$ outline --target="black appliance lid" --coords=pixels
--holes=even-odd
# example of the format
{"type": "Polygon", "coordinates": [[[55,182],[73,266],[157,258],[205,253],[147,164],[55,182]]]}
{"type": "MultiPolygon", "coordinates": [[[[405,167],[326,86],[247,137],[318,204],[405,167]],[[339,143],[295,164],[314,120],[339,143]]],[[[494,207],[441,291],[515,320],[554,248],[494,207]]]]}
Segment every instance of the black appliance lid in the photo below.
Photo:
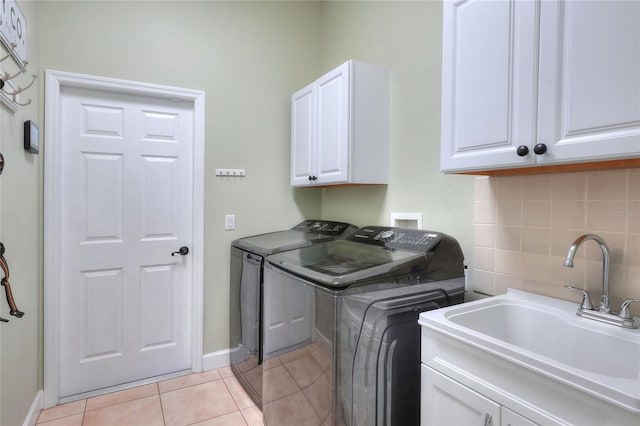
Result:
{"type": "Polygon", "coordinates": [[[312,271],[317,274],[335,277],[366,271],[372,268],[422,256],[418,253],[404,250],[389,250],[382,247],[344,240],[339,240],[281,253],[269,257],[269,262],[280,265],[285,269],[313,275],[312,271]]]}
{"type": "MultiPolygon", "coordinates": [[[[395,279],[430,269],[429,259],[443,241],[452,242],[450,238],[439,232],[372,226],[357,230],[344,240],[337,240],[272,255],[267,258],[269,264],[299,277],[329,288],[344,288],[351,285],[377,279],[395,279]]],[[[455,242],[456,254],[454,261],[462,262],[462,257],[457,242],[455,242]]],[[[446,257],[450,253],[444,253],[446,257]]]]}
{"type": "Polygon", "coordinates": [[[354,226],[347,223],[329,221],[307,220],[298,224],[289,230],[279,231],[252,236],[243,238],[233,241],[233,246],[256,254],[265,256],[287,250],[308,246],[314,244],[333,240],[337,238],[343,238],[356,229],[354,226]]]}

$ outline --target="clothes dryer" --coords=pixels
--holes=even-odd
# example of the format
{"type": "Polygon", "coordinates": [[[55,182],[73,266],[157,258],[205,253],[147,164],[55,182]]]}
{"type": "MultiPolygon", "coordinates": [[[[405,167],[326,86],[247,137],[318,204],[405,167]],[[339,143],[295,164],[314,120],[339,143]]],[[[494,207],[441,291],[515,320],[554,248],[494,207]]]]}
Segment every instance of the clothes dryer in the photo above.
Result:
{"type": "Polygon", "coordinates": [[[265,361],[263,375],[263,416],[267,425],[280,426],[303,424],[332,425],[410,425],[419,423],[420,389],[420,329],[417,323],[419,312],[463,302],[464,295],[464,268],[462,251],[456,239],[440,232],[368,226],[343,239],[267,256],[264,280],[263,352],[265,361]]]}
{"type": "Polygon", "coordinates": [[[357,230],[356,226],[341,222],[314,220],[306,220],[287,230],[261,234],[238,239],[231,243],[230,300],[230,328],[231,368],[236,378],[258,406],[261,407],[262,379],[262,355],[261,324],[263,269],[265,256],[285,251],[343,238],[357,230]]]}

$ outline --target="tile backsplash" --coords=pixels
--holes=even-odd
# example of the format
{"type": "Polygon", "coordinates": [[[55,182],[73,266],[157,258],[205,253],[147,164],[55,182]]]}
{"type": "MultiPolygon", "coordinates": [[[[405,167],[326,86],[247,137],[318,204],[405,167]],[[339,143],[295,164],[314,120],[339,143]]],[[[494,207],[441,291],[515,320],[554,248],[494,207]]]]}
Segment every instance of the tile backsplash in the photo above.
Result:
{"type": "MultiPolygon", "coordinates": [[[[469,265],[469,282],[474,290],[494,295],[503,293],[510,287],[563,299],[579,302],[581,298],[579,294],[564,288],[565,283],[590,291],[595,304],[600,301],[602,283],[602,254],[598,245],[592,241],[585,241],[578,249],[573,268],[564,267],[563,262],[571,243],[579,236],[590,232],[604,238],[610,249],[610,295],[612,307],[617,310],[623,298],[640,298],[640,168],[615,170],[522,176],[477,177],[475,181],[473,265],[469,265]]],[[[633,315],[640,315],[638,304],[633,305],[633,315]]]]}

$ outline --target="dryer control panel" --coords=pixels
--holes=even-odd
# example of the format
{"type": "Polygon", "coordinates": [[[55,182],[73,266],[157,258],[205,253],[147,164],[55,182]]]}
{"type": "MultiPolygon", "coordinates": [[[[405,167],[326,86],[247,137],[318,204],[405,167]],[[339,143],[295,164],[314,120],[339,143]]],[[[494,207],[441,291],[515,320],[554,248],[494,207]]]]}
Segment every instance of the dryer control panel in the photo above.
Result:
{"type": "Polygon", "coordinates": [[[438,232],[423,230],[395,228],[375,226],[362,227],[346,239],[348,240],[382,246],[392,249],[399,249],[427,253],[431,252],[443,238],[443,234],[438,232]]]}
{"type": "MultiPolygon", "coordinates": [[[[306,220],[295,226],[291,229],[294,230],[318,234],[334,236],[338,236],[342,234],[346,231],[350,231],[349,228],[353,228],[353,226],[347,223],[330,221],[314,220],[306,220]]],[[[351,232],[356,229],[355,228],[351,230],[351,232]]]]}

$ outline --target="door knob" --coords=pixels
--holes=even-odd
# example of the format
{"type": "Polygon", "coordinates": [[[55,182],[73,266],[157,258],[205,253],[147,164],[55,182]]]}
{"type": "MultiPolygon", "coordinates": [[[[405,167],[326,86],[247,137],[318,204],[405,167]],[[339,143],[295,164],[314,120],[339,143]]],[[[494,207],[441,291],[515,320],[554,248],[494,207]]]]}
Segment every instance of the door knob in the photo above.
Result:
{"type": "Polygon", "coordinates": [[[172,252],[171,255],[174,256],[177,254],[183,255],[183,256],[188,254],[189,252],[189,248],[186,246],[181,246],[178,251],[172,252]]]}

